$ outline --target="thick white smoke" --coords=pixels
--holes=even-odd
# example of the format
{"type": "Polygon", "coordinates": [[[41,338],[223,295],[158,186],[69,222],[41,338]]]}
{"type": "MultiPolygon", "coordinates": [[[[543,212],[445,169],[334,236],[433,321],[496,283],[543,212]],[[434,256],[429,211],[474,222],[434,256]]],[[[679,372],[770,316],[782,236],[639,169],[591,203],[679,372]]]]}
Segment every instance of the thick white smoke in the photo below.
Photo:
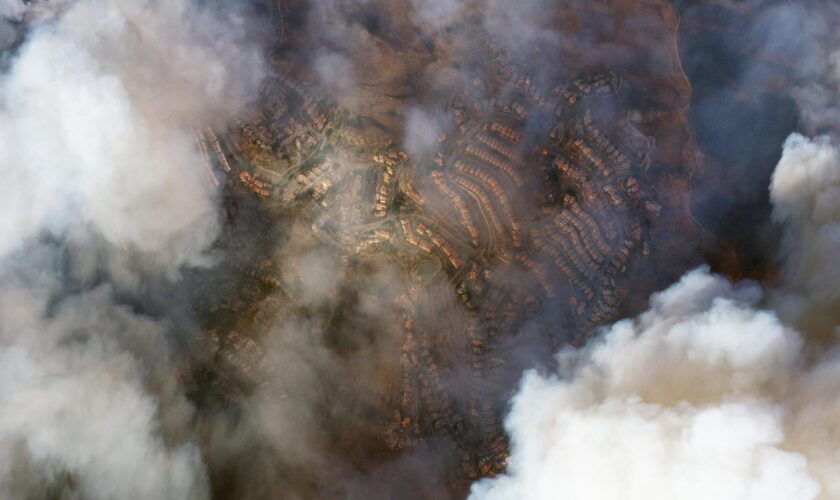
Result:
{"type": "Polygon", "coordinates": [[[79,0],[58,17],[39,21],[0,87],[0,166],[4,180],[0,189],[0,256],[6,255],[46,228],[58,233],[84,224],[114,245],[154,256],[157,263],[175,267],[196,258],[215,235],[214,191],[202,179],[204,164],[191,137],[191,126],[206,123],[211,116],[238,107],[260,78],[258,52],[242,49],[236,39],[226,34],[230,27],[186,1],[79,0]]]}
{"type": "Polygon", "coordinates": [[[197,447],[188,443],[167,446],[160,432],[159,403],[144,387],[150,371],[164,366],[168,355],[163,337],[167,326],[131,312],[128,308],[114,304],[111,289],[106,285],[50,305],[47,298],[60,289],[50,251],[38,251],[38,257],[20,257],[41,270],[5,272],[0,287],[0,413],[0,496],[7,499],[46,497],[48,491],[63,492],[61,498],[130,499],[160,498],[165,499],[206,498],[207,492],[206,478],[197,447]],[[61,483],[64,475],[70,482],[61,483]]]}
{"type": "Polygon", "coordinates": [[[21,19],[27,10],[27,5],[21,0],[0,0],[0,15],[1,17],[17,21],[21,19]]]}
{"type": "Polygon", "coordinates": [[[840,151],[826,136],[811,140],[799,134],[793,134],[786,141],[781,159],[772,177],[771,198],[774,206],[773,217],[777,221],[786,225],[786,255],[787,285],[809,295],[809,301],[830,301],[840,296],[840,252],[840,168],[840,151]]]}
{"type": "Polygon", "coordinates": [[[506,423],[513,441],[508,475],[474,484],[472,499],[555,498],[598,499],[827,499],[840,497],[840,483],[836,474],[840,459],[840,359],[831,348],[822,356],[815,354],[810,342],[825,335],[812,327],[839,324],[831,317],[840,283],[834,263],[840,251],[840,154],[827,138],[811,140],[796,134],[787,141],[770,189],[777,219],[786,225],[790,255],[786,278],[780,289],[764,292],[756,283],[732,284],[702,268],[686,274],[679,283],[652,297],[649,310],[632,320],[615,323],[584,349],[559,353],[559,373],[549,376],[529,372],[524,378],[506,423]],[[780,319],[790,317],[800,332],[780,319]]]}
{"type": "Polygon", "coordinates": [[[26,24],[26,37],[0,83],[0,312],[0,498],[185,499],[209,496],[206,473],[198,449],[181,432],[192,411],[178,389],[166,339],[173,327],[169,322],[148,317],[120,304],[115,296],[132,292],[124,286],[141,283],[143,275],[174,276],[181,267],[203,261],[202,254],[217,235],[216,195],[195,142],[192,128],[211,125],[215,117],[233,114],[255,90],[263,72],[259,48],[244,39],[242,20],[232,10],[222,13],[190,0],[73,0],[66,1],[0,2],[0,15],[26,24]]]}

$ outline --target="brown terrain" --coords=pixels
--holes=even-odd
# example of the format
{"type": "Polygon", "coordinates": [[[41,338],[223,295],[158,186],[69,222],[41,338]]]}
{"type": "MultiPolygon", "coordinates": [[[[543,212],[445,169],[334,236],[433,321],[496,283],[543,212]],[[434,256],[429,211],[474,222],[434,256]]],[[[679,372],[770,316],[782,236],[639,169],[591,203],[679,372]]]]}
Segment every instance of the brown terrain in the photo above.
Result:
{"type": "Polygon", "coordinates": [[[700,260],[698,247],[709,231],[697,225],[689,209],[695,178],[708,179],[688,116],[692,89],[681,65],[678,44],[679,17],[669,1],[604,0],[542,4],[534,23],[551,27],[547,40],[523,43],[494,28],[492,5],[468,7],[435,22],[418,22],[409,2],[338,2],[316,9],[301,1],[271,4],[276,40],[260,95],[246,114],[216,128],[196,131],[204,151],[214,164],[213,182],[224,184],[229,221],[218,248],[233,255],[228,273],[196,277],[196,312],[207,328],[182,371],[201,401],[214,411],[233,411],[256,393],[281,401],[298,397],[295,380],[290,380],[283,351],[296,351],[301,343],[317,346],[320,391],[310,406],[332,453],[320,469],[275,462],[271,452],[253,451],[239,463],[209,464],[218,494],[236,497],[246,482],[261,482],[260,494],[270,498],[291,482],[301,496],[364,496],[364,486],[352,486],[356,475],[373,477],[409,456],[425,464],[406,474],[416,485],[424,474],[442,476],[442,486],[422,486],[399,497],[462,496],[471,481],[503,472],[509,448],[502,424],[506,404],[524,368],[549,366],[557,348],[582,345],[600,326],[638,310],[648,295],[700,260]],[[325,77],[314,54],[325,54],[330,67],[351,67],[349,73],[325,77]],[[419,129],[409,117],[421,115],[419,129]]]}

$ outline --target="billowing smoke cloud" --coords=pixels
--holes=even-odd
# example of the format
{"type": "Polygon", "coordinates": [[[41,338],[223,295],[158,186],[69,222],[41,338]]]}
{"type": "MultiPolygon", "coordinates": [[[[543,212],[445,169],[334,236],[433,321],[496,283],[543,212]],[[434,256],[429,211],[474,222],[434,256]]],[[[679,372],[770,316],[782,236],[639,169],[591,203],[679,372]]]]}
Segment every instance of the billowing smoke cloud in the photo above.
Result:
{"type": "MultiPolygon", "coordinates": [[[[607,327],[586,348],[559,352],[557,373],[526,372],[506,420],[512,451],[507,475],[473,484],[471,499],[554,498],[615,499],[719,498],[724,499],[826,499],[840,497],[836,473],[838,463],[840,402],[837,301],[840,279],[836,271],[840,245],[840,153],[836,144],[838,126],[837,39],[827,23],[838,15],[831,2],[757,2],[763,6],[748,34],[756,61],[796,60],[789,93],[798,107],[802,128],[809,134],[826,134],[813,140],[794,132],[785,142],[770,185],[773,220],[783,226],[782,277],[766,288],[750,282],[734,283],[703,268],[687,273],[678,283],[651,297],[648,310],[634,318],[607,327]]],[[[742,77],[745,92],[760,94],[774,84],[768,62],[747,62],[742,77]]],[[[733,165],[733,169],[751,165],[748,159],[733,165]]]]}
{"type": "Polygon", "coordinates": [[[260,75],[257,51],[238,51],[237,40],[225,35],[228,25],[186,2],[112,2],[85,0],[73,4],[58,18],[39,21],[3,83],[0,146],[0,161],[4,176],[0,222],[0,255],[8,255],[45,228],[59,234],[71,227],[87,226],[112,244],[152,256],[156,263],[174,267],[186,262],[193,262],[215,235],[214,195],[208,183],[201,181],[205,166],[192,140],[190,125],[200,125],[221,112],[236,109],[256,84],[260,75]],[[243,75],[232,81],[228,74],[243,75]]]}
{"type": "Polygon", "coordinates": [[[712,2],[693,0],[675,0],[675,5],[681,17],[680,30],[681,62],[691,80],[692,90],[691,120],[697,139],[706,159],[705,173],[695,177],[692,193],[695,219],[731,247],[723,258],[709,257],[713,267],[731,272],[737,267],[748,276],[763,277],[772,267],[779,234],[771,219],[772,208],[767,189],[786,137],[795,131],[811,136],[834,135],[838,114],[834,111],[838,86],[831,54],[840,45],[831,23],[838,15],[836,1],[765,0],[752,2],[712,2]]]}
{"type": "Polygon", "coordinates": [[[11,499],[48,497],[50,492],[64,498],[148,498],[179,499],[207,497],[207,485],[202,462],[196,446],[178,439],[168,444],[160,431],[163,400],[169,399],[168,418],[189,418],[189,408],[172,390],[173,373],[166,370],[168,354],[164,336],[170,325],[133,313],[128,307],[115,304],[113,288],[104,285],[76,295],[61,297],[59,259],[55,249],[38,249],[35,256],[15,256],[26,264],[3,273],[0,288],[0,364],[0,422],[2,450],[0,465],[0,496],[11,499]],[[151,393],[144,385],[160,375],[163,386],[151,393]]]}
{"type": "Polygon", "coordinates": [[[173,322],[143,313],[138,296],[148,278],[175,277],[181,267],[205,262],[204,252],[217,235],[216,192],[207,178],[207,165],[198,150],[193,130],[235,112],[252,95],[263,71],[259,48],[244,36],[243,19],[234,8],[215,8],[188,0],[82,0],[51,2],[1,2],[0,13],[26,32],[0,82],[0,230],[0,494],[4,498],[207,498],[209,487],[202,457],[186,429],[193,410],[180,391],[172,364],[172,337],[177,330],[173,322]]]}
{"type": "Polygon", "coordinates": [[[27,6],[22,0],[3,0],[0,4],[0,16],[13,20],[20,20],[27,10],[27,6]]]}
{"type": "MultiPolygon", "coordinates": [[[[160,277],[177,278],[180,269],[209,262],[206,250],[218,237],[217,199],[192,131],[231,116],[251,97],[262,76],[259,52],[245,36],[245,21],[234,8],[197,0],[126,0],[0,1],[0,47],[14,47],[0,90],[0,319],[0,497],[174,498],[321,496],[404,497],[427,489],[442,497],[443,466],[429,449],[360,471],[354,466],[383,451],[371,444],[381,433],[379,383],[398,360],[392,342],[403,319],[390,300],[405,292],[402,276],[387,265],[350,274],[344,256],[321,244],[307,226],[287,228],[290,243],[268,252],[277,268],[277,295],[236,314],[266,325],[218,331],[217,342],[241,342],[240,359],[211,360],[251,374],[272,374],[229,412],[197,412],[183,394],[171,359],[183,334],[173,318],[163,319],[142,308],[143,296],[160,277]],[[400,478],[420,476],[428,482],[419,488],[400,478]],[[253,343],[250,328],[266,333],[253,343]],[[345,456],[361,456],[351,467],[345,456]]],[[[755,285],[734,286],[701,270],[653,299],[651,312],[606,331],[602,341],[578,352],[563,352],[559,377],[526,376],[508,425],[515,443],[509,476],[475,485],[475,496],[527,498],[567,493],[570,498],[598,497],[591,487],[616,488],[602,496],[759,498],[806,498],[829,493],[834,441],[816,433],[834,409],[809,403],[834,390],[831,359],[813,364],[809,346],[790,324],[811,336],[813,317],[826,318],[833,302],[831,276],[820,271],[830,263],[833,174],[838,154],[828,141],[791,138],[774,187],[778,220],[791,226],[791,270],[784,289],[766,295],[755,285]],[[666,477],[673,489],[647,490],[666,477]],[[817,311],[813,290],[827,291],[817,311]],[[819,233],[826,243],[801,246],[819,233]],[[597,453],[611,447],[612,457],[597,453]]],[[[395,140],[416,158],[430,154],[449,127],[438,110],[468,72],[459,62],[486,57],[485,37],[445,28],[463,14],[478,15],[481,28],[504,51],[543,49],[542,72],[566,71],[555,59],[565,43],[591,46],[592,63],[623,61],[629,50],[598,42],[595,27],[580,40],[563,39],[546,15],[558,2],[530,0],[514,9],[500,1],[411,0],[412,12],[383,8],[375,0],[339,2],[308,2],[306,34],[289,50],[308,63],[313,77],[349,116],[371,103],[369,134],[402,128],[405,137],[380,139],[382,145],[395,140]],[[411,23],[443,33],[433,40],[408,29],[411,23]]],[[[645,39],[644,22],[636,22],[628,38],[645,39]]],[[[346,195],[339,203],[354,206],[358,198],[346,195]]]]}
{"type": "Polygon", "coordinates": [[[734,285],[702,268],[686,274],[679,283],[651,298],[649,310],[634,319],[620,322],[604,330],[599,338],[580,351],[565,350],[558,355],[559,371],[553,375],[526,373],[506,423],[512,439],[512,453],[508,475],[474,484],[471,499],[546,498],[646,498],[795,499],[838,498],[840,489],[835,475],[840,445],[837,423],[840,416],[840,363],[835,350],[814,349],[818,340],[835,344],[838,277],[834,268],[838,247],[840,156],[827,137],[811,140],[796,134],[787,141],[771,187],[776,219],[786,225],[789,254],[783,286],[765,292],[752,282],[734,285]]]}
{"type": "Polygon", "coordinates": [[[788,278],[814,299],[818,297],[831,300],[838,292],[836,285],[840,282],[836,264],[838,245],[838,215],[840,211],[840,150],[826,137],[810,140],[800,134],[793,134],[786,141],[781,159],[772,179],[771,198],[774,204],[774,218],[787,226],[788,278]]]}
{"type": "Polygon", "coordinates": [[[438,143],[438,139],[443,130],[440,124],[428,113],[418,108],[410,108],[406,114],[405,133],[404,131],[405,139],[404,146],[407,152],[418,157],[422,157],[433,152],[438,143]]]}
{"type": "Polygon", "coordinates": [[[646,498],[797,499],[816,498],[822,487],[831,488],[831,475],[820,477],[836,463],[832,444],[819,445],[795,434],[806,417],[828,424],[837,416],[834,408],[798,407],[800,394],[818,382],[820,371],[832,369],[830,364],[812,373],[800,373],[803,357],[801,337],[769,312],[753,309],[762,292],[755,286],[733,287],[724,279],[700,270],[688,274],[676,285],[652,298],[651,309],[635,320],[618,323],[603,334],[603,338],[579,352],[562,352],[559,375],[547,378],[531,372],[524,379],[507,422],[513,444],[508,476],[473,485],[472,499],[543,498],[639,499],[646,498]]]}
{"type": "Polygon", "coordinates": [[[794,41],[788,45],[805,49],[805,57],[800,59],[796,65],[799,80],[792,90],[808,134],[828,134],[837,139],[840,120],[840,108],[837,103],[837,99],[840,94],[840,37],[833,28],[831,20],[837,19],[840,14],[840,6],[833,2],[817,2],[813,5],[800,6],[801,15],[795,17],[801,19],[797,26],[791,27],[790,32],[797,30],[796,36],[784,36],[780,43],[794,41]]]}

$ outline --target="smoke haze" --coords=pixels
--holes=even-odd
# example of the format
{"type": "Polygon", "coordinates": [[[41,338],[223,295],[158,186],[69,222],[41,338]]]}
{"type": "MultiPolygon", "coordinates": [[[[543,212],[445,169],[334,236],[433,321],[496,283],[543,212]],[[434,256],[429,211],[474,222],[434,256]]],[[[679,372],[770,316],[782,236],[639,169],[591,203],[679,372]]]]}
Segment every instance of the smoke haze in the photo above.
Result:
{"type": "Polygon", "coordinates": [[[784,286],[765,292],[754,283],[733,284],[703,268],[688,273],[678,283],[652,297],[649,310],[634,319],[615,323],[582,350],[565,350],[558,355],[559,371],[551,377],[532,372],[525,375],[506,422],[513,443],[508,476],[479,482],[471,489],[473,499],[554,498],[632,499],[641,498],[799,499],[836,498],[840,493],[835,474],[840,444],[836,423],[840,415],[840,384],[836,383],[840,366],[835,349],[813,351],[817,341],[836,344],[837,281],[833,260],[840,249],[835,236],[840,218],[837,187],[840,157],[826,136],[812,141],[798,134],[788,138],[771,187],[775,218],[786,225],[788,256],[784,286]],[[790,318],[800,331],[781,320],[780,315],[790,318]]]}
{"type": "Polygon", "coordinates": [[[234,10],[216,12],[187,1],[117,1],[81,0],[61,2],[2,2],[0,14],[27,30],[0,84],[0,166],[4,179],[0,189],[0,428],[0,496],[11,499],[36,498],[208,498],[209,486],[200,450],[184,431],[193,411],[176,384],[171,338],[177,327],[170,320],[141,313],[131,299],[148,278],[175,277],[183,266],[206,263],[205,251],[218,234],[217,194],[207,178],[206,163],[197,149],[193,131],[219,116],[235,112],[253,93],[262,73],[260,49],[242,34],[242,20],[234,10]]]}
{"type": "MultiPolygon", "coordinates": [[[[651,498],[790,499],[827,499],[840,497],[840,484],[836,481],[840,435],[837,428],[840,393],[837,339],[838,242],[840,157],[836,143],[837,113],[836,37],[826,29],[839,17],[833,3],[769,2],[748,33],[757,60],[742,71],[742,90],[751,94],[767,93],[776,69],[764,60],[797,59],[795,82],[788,94],[799,109],[802,130],[811,134],[828,134],[812,139],[794,132],[784,143],[768,189],[773,221],[782,226],[782,276],[768,287],[749,282],[733,283],[700,267],[667,289],[652,296],[647,312],[605,328],[585,349],[560,351],[556,373],[526,372],[505,423],[512,440],[509,474],[473,484],[471,499],[556,498],[631,499],[651,498]]],[[[699,104],[724,118],[740,105],[721,106],[726,90],[699,104]]],[[[682,6],[689,14],[700,14],[702,6],[682,6]]],[[[733,146],[721,150],[730,155],[733,146]]]]}
{"type": "MultiPolygon", "coordinates": [[[[785,141],[770,184],[773,220],[782,225],[782,276],[773,287],[749,282],[733,283],[702,268],[689,272],[677,283],[651,297],[648,310],[633,319],[621,321],[605,329],[583,349],[560,351],[556,373],[526,372],[505,423],[513,443],[508,474],[473,484],[470,499],[554,498],[616,498],[825,499],[840,497],[840,486],[836,480],[840,385],[836,382],[840,363],[837,352],[837,291],[840,284],[834,260],[838,252],[840,154],[834,142],[839,122],[831,116],[837,95],[833,38],[825,32],[824,19],[837,18],[833,7],[781,3],[767,11],[758,26],[764,36],[806,56],[801,67],[805,83],[792,89],[806,131],[830,133],[812,139],[795,132],[785,141]],[[781,38],[767,28],[768,24],[780,28],[781,38]]],[[[765,79],[752,73],[752,88],[765,79]]]]}
{"type": "MultiPolygon", "coordinates": [[[[690,125],[682,116],[689,105],[690,87],[668,42],[676,24],[670,2],[0,0],[0,498],[158,498],[827,499],[840,497],[840,359],[836,350],[840,270],[839,54],[830,2],[749,2],[760,11],[741,40],[758,63],[747,63],[728,88],[690,103],[702,110],[690,125]],[[415,190],[388,202],[418,240],[457,235],[461,207],[478,208],[466,225],[505,238],[522,216],[524,235],[575,203],[569,187],[520,158],[535,160],[551,131],[566,143],[606,121],[602,134],[638,156],[639,171],[612,190],[585,191],[586,176],[576,197],[592,196],[593,206],[616,211],[604,226],[652,240],[654,262],[635,269],[625,259],[596,270],[584,278],[611,291],[633,287],[633,304],[615,310],[630,318],[603,328],[581,348],[553,347],[586,337],[556,319],[579,303],[553,275],[537,283],[527,272],[572,257],[527,261],[526,251],[456,244],[468,255],[449,276],[440,253],[384,259],[386,221],[362,219],[372,193],[398,176],[415,190]],[[644,302],[650,289],[697,265],[695,234],[674,223],[658,233],[649,228],[712,188],[686,180],[696,161],[691,126],[713,128],[703,145],[732,160],[735,207],[749,190],[762,190],[770,220],[781,229],[781,275],[760,283],[734,281],[700,266],[644,302]],[[501,185],[510,201],[501,223],[472,175],[445,168],[441,143],[454,137],[467,144],[466,129],[497,126],[474,117],[519,93],[539,104],[520,128],[500,133],[525,138],[510,147],[484,134],[497,166],[507,154],[517,170],[501,185]],[[340,134],[343,148],[325,148],[324,173],[239,169],[247,160],[227,134],[256,113],[263,121],[247,144],[258,150],[269,131],[302,150],[322,136],[292,134],[328,103],[322,141],[340,134]],[[752,120],[740,116],[722,124],[748,89],[779,93],[796,106],[796,130],[782,145],[764,137],[737,148],[720,137],[752,120]],[[561,95],[556,84],[605,70],[620,72],[601,107],[580,108],[573,127],[568,96],[543,110],[541,95],[561,95]],[[492,476],[487,470],[467,470],[486,458],[470,448],[508,452],[500,430],[488,437],[522,369],[503,425],[511,441],[507,471],[469,485],[467,478],[492,476]],[[262,185],[242,173],[305,186],[287,197],[305,200],[301,214],[256,197],[262,185]],[[636,208],[605,199],[652,184],[636,208]],[[402,415],[385,394],[434,410],[402,415]],[[599,270],[632,268],[637,280],[618,284],[599,270]],[[749,159],[770,148],[771,171],[757,173],[749,159]],[[480,81],[509,71],[524,78],[497,86],[480,81]],[[501,63],[507,54],[527,59],[534,72],[501,63]],[[802,63],[778,71],[775,55],[802,63]],[[287,94],[269,100],[273,84],[287,94]]],[[[691,216],[725,226],[729,219],[701,204],[691,216]]],[[[688,19],[695,4],[674,1],[688,19]]]]}
{"type": "Polygon", "coordinates": [[[196,11],[186,2],[131,2],[125,3],[85,1],[71,4],[58,18],[39,20],[3,82],[3,132],[0,153],[8,178],[3,184],[0,252],[6,256],[45,229],[59,234],[71,227],[88,227],[116,247],[128,247],[155,260],[154,265],[173,270],[187,262],[194,262],[215,236],[214,194],[208,184],[200,181],[204,164],[193,143],[191,129],[226,111],[236,110],[259,80],[259,55],[254,48],[239,52],[237,40],[226,35],[228,27],[208,13],[196,11]],[[244,75],[232,81],[228,74],[244,75]]]}

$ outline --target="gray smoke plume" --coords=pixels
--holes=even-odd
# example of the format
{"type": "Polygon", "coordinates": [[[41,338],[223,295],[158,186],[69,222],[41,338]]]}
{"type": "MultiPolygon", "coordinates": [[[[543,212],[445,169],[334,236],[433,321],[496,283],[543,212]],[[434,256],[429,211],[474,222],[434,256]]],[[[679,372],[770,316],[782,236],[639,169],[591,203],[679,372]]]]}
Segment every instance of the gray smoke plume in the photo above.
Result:
{"type": "Polygon", "coordinates": [[[733,499],[828,499],[840,496],[836,475],[840,445],[837,423],[840,416],[840,359],[837,355],[837,292],[839,285],[833,261],[838,253],[840,153],[825,137],[812,141],[798,135],[789,139],[771,185],[777,218],[788,227],[788,243],[797,255],[788,259],[787,275],[781,288],[765,291],[753,283],[734,284],[701,268],[685,275],[680,282],[652,297],[649,310],[632,320],[622,321],[604,330],[599,338],[580,351],[566,350],[558,354],[559,372],[551,375],[526,373],[505,425],[512,436],[512,453],[508,475],[474,484],[471,499],[551,498],[624,499],[708,498],[733,499]],[[830,343],[830,349],[813,349],[819,340],[830,343]],[[831,324],[831,333],[820,331],[831,324]]]}
{"type": "Polygon", "coordinates": [[[206,123],[211,117],[238,107],[260,78],[258,54],[254,51],[238,52],[236,40],[224,34],[229,27],[186,2],[109,2],[81,1],[71,5],[57,18],[38,22],[3,83],[0,146],[4,175],[0,224],[0,255],[8,255],[44,229],[59,233],[71,227],[90,226],[110,243],[148,256],[156,265],[173,270],[185,262],[196,262],[201,251],[215,236],[214,192],[201,180],[205,166],[192,141],[191,126],[206,123]],[[233,82],[228,74],[243,75],[233,82]]]}
{"type": "MultiPolygon", "coordinates": [[[[559,352],[557,373],[526,372],[505,423],[513,443],[508,474],[473,484],[470,498],[478,500],[527,498],[640,499],[831,499],[840,496],[836,473],[840,458],[840,435],[837,424],[840,413],[838,292],[840,285],[836,259],[840,252],[840,152],[837,145],[838,43],[831,22],[839,18],[836,5],[828,2],[768,2],[750,33],[757,61],[792,56],[797,62],[790,94],[797,104],[804,133],[825,135],[812,139],[795,132],[784,142],[769,188],[773,220],[783,226],[782,277],[773,287],[747,282],[733,283],[702,268],[688,273],[679,282],[651,297],[647,312],[603,329],[598,338],[582,349],[559,352]]],[[[769,82],[763,63],[754,63],[743,75],[744,90],[761,93],[769,82]]]]}
{"type": "MultiPolygon", "coordinates": [[[[0,0],[0,48],[13,48],[0,87],[0,444],[0,498],[135,498],[280,497],[300,494],[288,486],[304,483],[302,496],[337,495],[331,488],[363,498],[442,493],[443,466],[426,450],[360,472],[332,453],[336,422],[366,435],[379,436],[381,401],[374,400],[389,362],[399,362],[387,340],[397,338],[398,314],[385,299],[405,293],[402,276],[388,264],[351,275],[339,255],[318,242],[309,227],[289,227],[289,242],[276,248],[272,260],[283,267],[277,288],[295,290],[291,313],[269,319],[259,369],[274,374],[239,405],[236,417],[199,414],[182,392],[172,357],[184,333],[177,319],[144,310],[141,298],[158,283],[176,280],[186,267],[211,265],[207,250],[219,234],[218,191],[206,179],[207,165],[195,145],[194,130],[234,115],[253,96],[264,73],[259,50],[248,37],[249,23],[234,7],[196,0],[0,0]],[[212,467],[231,467],[234,484],[214,489],[212,467]],[[339,318],[344,322],[333,350],[324,345],[339,318]],[[416,489],[400,479],[420,475],[428,481],[416,489]]],[[[476,498],[617,498],[818,498],[839,494],[831,479],[836,457],[836,365],[830,355],[815,356],[811,341],[834,344],[834,276],[837,150],[829,140],[793,136],[787,144],[772,187],[777,220],[788,227],[788,274],[781,288],[765,292],[753,284],[733,285],[700,269],[652,299],[650,312],[607,329],[599,341],[578,352],[562,352],[556,376],[526,375],[507,424],[514,444],[509,476],[474,485],[476,498]]],[[[351,114],[366,102],[376,103],[368,113],[386,129],[403,128],[402,146],[415,156],[428,155],[449,125],[438,120],[436,108],[469,73],[454,63],[486,56],[485,40],[471,32],[445,32],[460,15],[478,15],[481,28],[507,52],[541,50],[546,74],[566,70],[554,60],[570,40],[554,29],[555,19],[542,16],[558,2],[531,0],[514,5],[498,1],[412,0],[407,14],[378,8],[376,0],[307,2],[309,28],[299,52],[332,100],[351,114]],[[419,39],[412,25],[445,33],[433,41],[419,39]],[[427,102],[407,102],[421,93],[427,102]],[[383,43],[388,36],[406,43],[383,43]]],[[[797,99],[816,132],[830,128],[837,79],[837,53],[828,51],[805,64],[797,99]]],[[[593,64],[628,64],[628,49],[598,42],[600,26],[588,17],[580,22],[593,64]]],[[[817,44],[831,33],[810,22],[810,11],[780,9],[766,21],[789,40],[805,25],[817,44]]],[[[649,17],[624,26],[630,38],[644,44],[649,17]]],[[[769,54],[775,46],[812,54],[812,45],[777,44],[777,38],[756,41],[769,54]]]]}
{"type": "Polygon", "coordinates": [[[190,410],[174,391],[174,373],[167,369],[169,355],[164,336],[171,325],[132,312],[128,307],[116,304],[113,288],[104,284],[85,292],[67,295],[60,280],[62,259],[55,248],[39,248],[28,256],[14,255],[17,265],[7,265],[0,286],[0,363],[0,402],[0,424],[3,453],[0,462],[0,496],[11,499],[47,497],[50,492],[60,498],[206,498],[207,486],[202,462],[196,445],[176,439],[169,443],[161,432],[163,401],[172,398],[166,409],[170,419],[188,418],[190,410]],[[155,390],[147,386],[158,377],[163,385],[155,390]]]}
{"type": "Polygon", "coordinates": [[[209,487],[202,457],[186,429],[194,411],[181,393],[172,364],[171,338],[178,330],[172,321],[140,312],[134,299],[148,279],[175,279],[182,267],[207,262],[205,251],[218,232],[215,188],[206,178],[208,167],[197,148],[192,130],[237,111],[254,93],[263,73],[259,48],[246,38],[242,18],[235,9],[210,9],[189,0],[79,0],[0,3],[0,15],[24,28],[25,35],[0,83],[0,200],[0,448],[0,495],[4,498],[163,498],[208,498],[209,487]]]}

